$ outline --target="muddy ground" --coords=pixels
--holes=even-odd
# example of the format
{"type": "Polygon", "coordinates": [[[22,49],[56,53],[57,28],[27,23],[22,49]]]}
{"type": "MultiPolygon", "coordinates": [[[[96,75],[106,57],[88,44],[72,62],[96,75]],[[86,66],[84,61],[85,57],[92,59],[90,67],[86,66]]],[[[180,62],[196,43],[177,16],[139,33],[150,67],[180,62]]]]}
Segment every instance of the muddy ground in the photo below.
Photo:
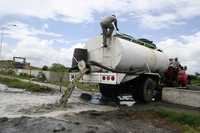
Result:
{"type": "MultiPolygon", "coordinates": [[[[181,128],[165,119],[160,117],[155,113],[155,109],[161,107],[169,108],[169,105],[161,103],[156,103],[145,105],[134,105],[129,107],[127,106],[99,105],[99,103],[94,100],[92,103],[87,101],[80,100],[79,96],[83,92],[79,90],[75,90],[71,98],[67,107],[61,107],[56,104],[60,96],[58,93],[52,94],[29,93],[27,92],[15,89],[9,89],[4,86],[0,86],[0,93],[1,97],[0,106],[0,133],[52,133],[56,132],[61,133],[177,133],[181,132],[181,128]]],[[[171,106],[175,111],[177,106],[171,106]]],[[[98,98],[99,94],[93,93],[98,98]]],[[[183,112],[186,109],[182,108],[183,112]]]]}
{"type": "Polygon", "coordinates": [[[71,115],[65,115],[63,120],[55,119],[56,118],[38,117],[40,118],[31,117],[9,118],[11,119],[5,118],[0,118],[0,132],[3,133],[51,133],[55,132],[64,133],[177,133],[182,131],[179,128],[165,120],[158,117],[156,118],[154,114],[150,114],[146,112],[137,112],[124,109],[123,110],[111,111],[107,112],[91,111],[82,112],[77,114],[71,115]]]}

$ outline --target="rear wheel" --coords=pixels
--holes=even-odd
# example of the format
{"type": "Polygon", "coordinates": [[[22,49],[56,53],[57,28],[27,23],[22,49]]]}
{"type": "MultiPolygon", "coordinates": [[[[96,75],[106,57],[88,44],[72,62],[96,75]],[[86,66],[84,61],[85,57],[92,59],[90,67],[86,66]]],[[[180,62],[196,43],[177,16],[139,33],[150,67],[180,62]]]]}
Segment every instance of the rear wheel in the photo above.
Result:
{"type": "Polygon", "coordinates": [[[156,90],[154,97],[156,102],[157,101],[161,101],[162,99],[162,87],[158,86],[160,87],[156,90]]]}
{"type": "Polygon", "coordinates": [[[147,103],[152,101],[153,95],[153,93],[155,89],[155,83],[152,79],[148,78],[144,81],[143,87],[142,85],[143,89],[142,90],[142,100],[147,103]]]}
{"type": "Polygon", "coordinates": [[[150,78],[144,78],[146,79],[142,79],[138,82],[137,83],[135,90],[133,93],[133,98],[137,101],[135,102],[139,102],[150,103],[152,100],[154,91],[156,86],[155,81],[154,81],[150,78]]]}

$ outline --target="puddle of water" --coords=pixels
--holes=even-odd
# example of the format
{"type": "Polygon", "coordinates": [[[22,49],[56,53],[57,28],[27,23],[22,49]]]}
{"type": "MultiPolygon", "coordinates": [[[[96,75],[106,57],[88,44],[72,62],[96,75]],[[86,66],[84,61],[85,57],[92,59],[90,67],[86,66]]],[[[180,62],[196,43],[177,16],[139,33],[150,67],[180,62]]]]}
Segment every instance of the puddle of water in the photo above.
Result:
{"type": "Polygon", "coordinates": [[[10,88],[5,85],[0,84],[0,92],[14,93],[23,93],[26,91],[24,89],[10,88]]]}
{"type": "MultiPolygon", "coordinates": [[[[68,102],[68,106],[65,108],[57,107],[56,108],[55,103],[57,103],[61,97],[60,93],[49,94],[51,93],[31,93],[21,89],[11,88],[6,87],[8,86],[2,85],[0,83],[0,116],[3,117],[17,117],[24,116],[39,117],[43,116],[47,117],[51,117],[58,118],[62,119],[65,114],[71,114],[78,113],[84,111],[96,110],[97,111],[110,111],[118,109],[118,107],[108,106],[104,105],[100,105],[99,99],[101,98],[101,95],[97,93],[93,94],[92,93],[93,97],[90,102],[86,101],[80,99],[80,95],[85,92],[78,89],[75,89],[70,98],[68,102]]],[[[135,103],[133,101],[129,102],[125,101],[124,102],[120,102],[120,104],[124,104],[128,106],[131,106],[135,103]]],[[[125,97],[125,99],[129,99],[129,97],[125,97]]]]}
{"type": "MultiPolygon", "coordinates": [[[[40,93],[31,93],[20,89],[12,88],[8,88],[7,86],[3,85],[0,84],[0,116],[3,117],[15,117],[26,116],[39,117],[44,116],[51,117],[62,118],[63,115],[67,114],[71,114],[78,113],[84,111],[94,110],[101,111],[108,111],[116,109],[117,108],[107,106],[92,104],[88,102],[84,101],[79,98],[81,94],[83,91],[75,89],[70,98],[68,103],[69,107],[65,108],[59,108],[53,107],[54,104],[60,100],[61,94],[55,93],[56,94],[40,93]],[[44,105],[51,105],[50,107],[46,108],[45,109],[44,105]],[[33,111],[36,110],[36,112],[33,111]]],[[[98,101],[94,101],[92,102],[96,102],[98,101]]]]}
{"type": "Polygon", "coordinates": [[[122,101],[120,101],[120,105],[125,105],[129,107],[133,106],[136,102],[135,101],[132,97],[133,96],[123,96],[118,98],[122,101]]]}
{"type": "Polygon", "coordinates": [[[118,109],[117,107],[102,105],[100,105],[99,98],[100,98],[100,94],[94,94],[92,100],[93,101],[85,101],[80,98],[80,95],[85,92],[78,89],[75,89],[71,96],[69,100],[66,108],[58,108],[46,113],[40,115],[40,116],[51,117],[62,119],[64,115],[69,114],[67,115],[71,115],[85,111],[95,110],[96,111],[110,111],[118,109]]]}
{"type": "Polygon", "coordinates": [[[23,90],[14,88],[8,88],[8,87],[4,85],[0,85],[0,116],[3,117],[14,117],[24,115],[20,113],[19,110],[24,109],[31,108],[31,107],[40,105],[45,104],[52,104],[60,98],[60,95],[56,94],[51,94],[33,93],[27,92],[23,90]]]}

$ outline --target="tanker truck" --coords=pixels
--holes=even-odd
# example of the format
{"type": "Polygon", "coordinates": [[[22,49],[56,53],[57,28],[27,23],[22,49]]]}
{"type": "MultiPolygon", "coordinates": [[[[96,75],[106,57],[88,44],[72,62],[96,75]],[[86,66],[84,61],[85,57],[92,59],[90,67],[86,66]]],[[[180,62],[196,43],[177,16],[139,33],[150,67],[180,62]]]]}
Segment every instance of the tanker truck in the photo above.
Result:
{"type": "Polygon", "coordinates": [[[104,47],[102,43],[102,36],[98,36],[87,41],[84,48],[75,48],[72,61],[72,70],[70,74],[70,80],[75,79],[77,72],[83,68],[87,68],[87,72],[83,76],[80,81],[86,83],[91,83],[99,84],[100,93],[102,94],[102,97],[115,98],[121,95],[127,94],[132,95],[133,99],[138,102],[143,102],[147,103],[152,101],[153,98],[160,99],[161,95],[162,87],[161,87],[163,76],[165,71],[168,67],[169,63],[168,57],[160,50],[156,48],[156,45],[152,42],[146,39],[136,39],[129,35],[124,34],[120,33],[117,33],[107,40],[107,47],[104,47]]]}

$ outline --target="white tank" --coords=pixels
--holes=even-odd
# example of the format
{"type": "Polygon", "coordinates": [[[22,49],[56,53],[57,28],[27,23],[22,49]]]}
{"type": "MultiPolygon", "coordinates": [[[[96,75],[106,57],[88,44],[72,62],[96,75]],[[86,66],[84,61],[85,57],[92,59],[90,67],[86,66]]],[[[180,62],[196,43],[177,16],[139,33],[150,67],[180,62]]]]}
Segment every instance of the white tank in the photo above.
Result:
{"type": "MultiPolygon", "coordinates": [[[[152,49],[136,43],[122,39],[118,37],[112,37],[112,39],[108,41],[108,47],[103,47],[102,42],[102,36],[98,36],[98,37],[92,39],[87,42],[86,43],[85,47],[88,51],[88,60],[90,61],[94,61],[100,63],[105,66],[113,69],[119,71],[133,71],[134,69],[138,69],[153,72],[164,72],[167,68],[169,63],[168,58],[164,53],[159,51],[156,49],[152,49]]],[[[93,70],[99,70],[102,68],[92,67],[93,70]]]]}

